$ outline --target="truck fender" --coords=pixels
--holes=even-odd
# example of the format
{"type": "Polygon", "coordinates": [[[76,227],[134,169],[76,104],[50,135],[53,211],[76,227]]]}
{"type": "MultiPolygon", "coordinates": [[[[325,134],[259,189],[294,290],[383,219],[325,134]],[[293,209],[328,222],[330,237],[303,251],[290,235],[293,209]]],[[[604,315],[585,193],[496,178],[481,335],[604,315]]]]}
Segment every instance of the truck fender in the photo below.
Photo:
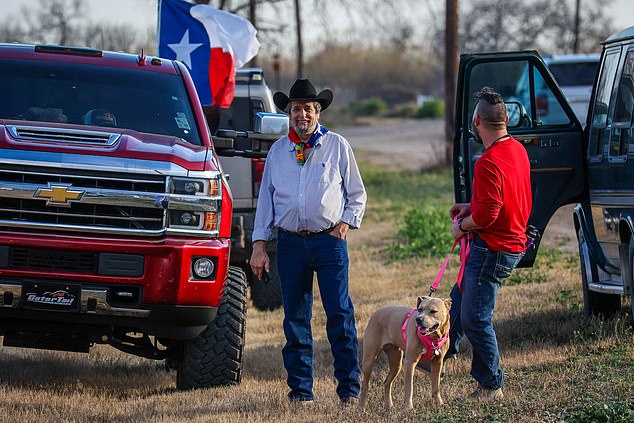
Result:
{"type": "Polygon", "coordinates": [[[586,217],[586,209],[582,203],[578,203],[573,210],[573,220],[576,234],[581,228],[588,245],[588,251],[591,258],[601,270],[609,274],[620,273],[620,269],[617,268],[608,263],[601,249],[598,244],[592,225],[592,221],[586,217]]]}

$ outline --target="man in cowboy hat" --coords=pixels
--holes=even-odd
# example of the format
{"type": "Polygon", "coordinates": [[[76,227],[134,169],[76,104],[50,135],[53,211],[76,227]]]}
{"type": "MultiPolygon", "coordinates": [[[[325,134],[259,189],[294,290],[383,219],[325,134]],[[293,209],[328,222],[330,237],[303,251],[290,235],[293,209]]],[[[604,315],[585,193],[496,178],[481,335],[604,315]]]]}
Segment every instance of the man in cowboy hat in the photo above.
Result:
{"type": "Polygon", "coordinates": [[[320,112],[330,105],[333,95],[331,90],[325,89],[318,94],[308,79],[298,79],[291,88],[288,96],[281,92],[274,93],[274,101],[278,108],[288,113],[290,120],[290,133],[274,143],[268,154],[260,189],[252,239],[253,249],[250,264],[255,275],[259,278],[269,270],[269,259],[264,244],[277,235],[277,264],[280,276],[284,311],[283,327],[287,342],[282,351],[284,364],[288,374],[289,400],[304,405],[313,401],[313,348],[311,326],[313,295],[313,273],[316,272],[322,301],[327,317],[326,331],[334,358],[335,377],[338,381],[337,393],[343,403],[355,403],[360,390],[357,335],[352,302],[348,292],[348,258],[346,236],[349,229],[359,228],[365,208],[366,194],[352,150],[346,139],[319,124],[320,112]]]}

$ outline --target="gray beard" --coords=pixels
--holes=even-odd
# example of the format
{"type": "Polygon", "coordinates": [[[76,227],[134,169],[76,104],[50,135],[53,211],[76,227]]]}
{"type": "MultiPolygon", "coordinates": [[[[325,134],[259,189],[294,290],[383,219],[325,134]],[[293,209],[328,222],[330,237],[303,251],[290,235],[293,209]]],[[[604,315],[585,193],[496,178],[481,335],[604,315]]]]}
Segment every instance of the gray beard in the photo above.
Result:
{"type": "Polygon", "coordinates": [[[315,128],[311,128],[305,129],[295,126],[294,129],[297,134],[297,135],[302,136],[311,135],[314,131],[315,128]]]}

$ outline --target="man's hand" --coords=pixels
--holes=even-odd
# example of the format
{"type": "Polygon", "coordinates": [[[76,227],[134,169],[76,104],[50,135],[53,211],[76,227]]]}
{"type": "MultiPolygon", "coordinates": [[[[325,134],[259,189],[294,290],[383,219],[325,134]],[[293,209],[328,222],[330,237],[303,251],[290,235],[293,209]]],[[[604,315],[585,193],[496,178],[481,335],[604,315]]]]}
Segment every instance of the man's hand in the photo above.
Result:
{"type": "Polygon", "coordinates": [[[470,209],[470,204],[468,203],[456,203],[451,207],[450,212],[449,212],[452,219],[455,218],[459,219],[470,215],[471,214],[470,209]]]}
{"type": "Polygon", "coordinates": [[[340,222],[328,233],[331,235],[341,239],[345,241],[347,233],[349,230],[349,224],[348,224],[344,222],[340,222]]]}
{"type": "Polygon", "coordinates": [[[463,237],[465,234],[459,227],[458,221],[457,221],[453,223],[452,230],[452,236],[453,236],[455,240],[457,240],[463,237]]]}
{"type": "Polygon", "coordinates": [[[269,272],[269,268],[270,262],[269,257],[266,251],[266,242],[262,240],[258,240],[253,243],[253,248],[252,255],[249,262],[253,273],[258,279],[262,279],[263,272],[269,272]]]}

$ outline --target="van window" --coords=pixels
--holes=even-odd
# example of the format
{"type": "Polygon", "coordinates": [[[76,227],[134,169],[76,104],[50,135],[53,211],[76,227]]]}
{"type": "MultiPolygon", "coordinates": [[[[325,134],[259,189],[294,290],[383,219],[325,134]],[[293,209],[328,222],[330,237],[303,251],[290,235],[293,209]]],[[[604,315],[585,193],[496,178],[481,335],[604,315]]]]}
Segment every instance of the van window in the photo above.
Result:
{"type": "Polygon", "coordinates": [[[561,87],[572,86],[591,86],[593,85],[598,66],[598,62],[572,62],[570,63],[553,63],[549,65],[549,68],[558,83],[561,87]]]}
{"type": "Polygon", "coordinates": [[[593,110],[593,114],[588,146],[588,152],[589,160],[593,162],[601,161],[603,153],[603,147],[610,138],[610,133],[606,129],[610,122],[608,122],[608,113],[611,95],[619,60],[620,50],[614,50],[606,55],[604,60],[598,85],[593,110]]]}
{"type": "Polygon", "coordinates": [[[614,114],[612,133],[610,139],[610,145],[609,154],[611,158],[618,157],[625,162],[628,153],[631,136],[632,117],[634,106],[634,50],[629,50],[626,56],[617,90],[617,95],[614,114]]]}
{"type": "Polygon", "coordinates": [[[547,85],[546,81],[540,71],[536,68],[534,68],[534,76],[535,98],[536,113],[537,117],[536,126],[566,125],[570,123],[570,119],[567,115],[551,89],[547,85]]]}

